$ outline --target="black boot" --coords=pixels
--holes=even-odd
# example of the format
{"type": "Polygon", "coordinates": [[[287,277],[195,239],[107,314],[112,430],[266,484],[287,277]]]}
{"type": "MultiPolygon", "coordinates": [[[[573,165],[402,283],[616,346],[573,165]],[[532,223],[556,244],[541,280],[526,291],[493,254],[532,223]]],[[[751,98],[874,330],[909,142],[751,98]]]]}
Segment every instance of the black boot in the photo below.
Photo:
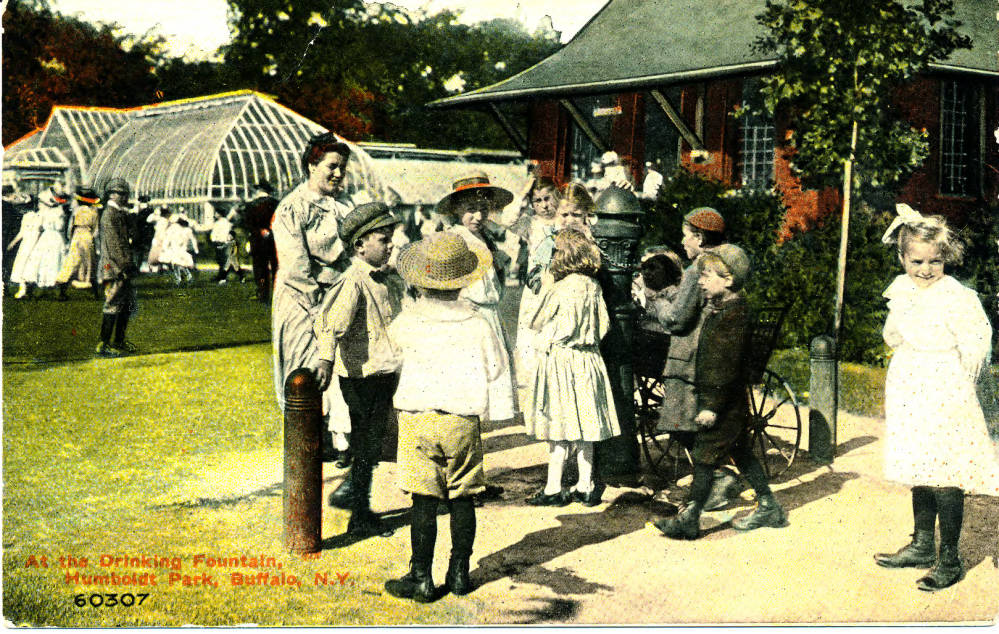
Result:
{"type": "Polygon", "coordinates": [[[756,507],[749,515],[732,521],[732,526],[735,530],[746,531],[762,527],[782,527],[787,526],[786,513],[772,494],[764,494],[758,498],[756,507]]]}
{"type": "Polygon", "coordinates": [[[67,293],[67,288],[70,283],[66,282],[59,285],[59,289],[57,299],[59,301],[66,301],[69,299],[67,293]]]}
{"type": "Polygon", "coordinates": [[[693,501],[688,501],[681,509],[676,516],[654,522],[654,526],[671,539],[685,539],[690,540],[697,539],[700,535],[699,519],[702,507],[700,503],[693,501]]]}
{"type": "Polygon", "coordinates": [[[333,507],[350,511],[353,497],[352,475],[349,471],[341,484],[329,495],[328,504],[333,507]]]}
{"type": "Polygon", "coordinates": [[[959,557],[956,545],[940,543],[939,556],[936,563],[928,573],[917,581],[917,587],[921,590],[931,592],[949,587],[957,583],[964,575],[963,565],[959,557]]]}
{"type": "Polygon", "coordinates": [[[139,350],[135,345],[127,341],[125,336],[130,316],[128,310],[122,310],[116,315],[114,337],[115,337],[113,346],[124,353],[134,353],[139,350]]]}
{"type": "Polygon", "coordinates": [[[114,314],[103,313],[100,331],[100,341],[94,353],[100,357],[116,357],[121,356],[121,352],[111,347],[110,341],[112,336],[117,316],[114,314]]]}
{"type": "Polygon", "coordinates": [[[411,515],[411,545],[412,553],[409,572],[401,578],[387,581],[384,586],[388,593],[399,598],[410,599],[422,603],[429,603],[435,599],[436,593],[432,578],[432,566],[434,549],[436,538],[436,514],[438,502],[436,498],[414,494],[411,515]]]}
{"type": "Polygon", "coordinates": [[[470,578],[469,568],[476,529],[475,507],[473,498],[463,497],[450,502],[450,522],[452,542],[452,550],[448,568],[445,579],[445,587],[450,593],[460,596],[470,593],[474,588],[470,578]]]}
{"type": "Polygon", "coordinates": [[[879,553],[875,555],[875,562],[883,567],[896,568],[908,567],[927,568],[933,566],[936,561],[936,549],[933,531],[915,530],[912,542],[894,553],[879,553]]]}
{"type": "Polygon", "coordinates": [[[729,495],[730,491],[738,482],[738,478],[732,471],[727,468],[722,467],[714,471],[711,491],[708,498],[704,504],[703,511],[712,511],[719,510],[728,506],[730,502],[729,495]]]}
{"type": "Polygon", "coordinates": [[[934,591],[946,588],[958,582],[964,576],[964,569],[958,553],[958,545],[963,517],[964,494],[962,489],[949,487],[934,490],[937,506],[940,529],[940,539],[939,556],[935,566],[923,577],[917,581],[917,588],[926,591],[934,591]]]}

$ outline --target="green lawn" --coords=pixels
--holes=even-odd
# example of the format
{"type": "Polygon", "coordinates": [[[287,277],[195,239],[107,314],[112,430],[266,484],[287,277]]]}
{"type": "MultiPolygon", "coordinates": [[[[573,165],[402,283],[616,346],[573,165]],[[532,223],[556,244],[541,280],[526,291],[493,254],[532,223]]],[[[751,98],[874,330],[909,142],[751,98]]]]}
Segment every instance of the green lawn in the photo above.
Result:
{"type": "MultiPolygon", "coordinates": [[[[252,299],[255,288],[248,274],[248,283],[240,284],[232,275],[228,285],[219,286],[214,281],[214,272],[202,270],[194,285],[177,287],[164,275],[140,277],[137,287],[139,311],[130,322],[127,336],[143,353],[204,349],[268,341],[270,337],[270,307],[252,299]]],[[[70,289],[68,302],[55,301],[55,290],[48,290],[33,300],[14,300],[11,295],[3,298],[3,360],[5,365],[24,363],[80,360],[92,358],[99,336],[102,301],[95,300],[91,291],[70,289]]]]}
{"type": "MultiPolygon", "coordinates": [[[[444,599],[430,606],[419,606],[383,595],[381,584],[406,566],[408,540],[393,540],[393,547],[328,548],[314,561],[286,554],[282,544],[282,423],[271,388],[269,345],[261,345],[50,365],[33,371],[7,366],[3,383],[4,449],[3,611],[5,618],[18,625],[65,626],[234,625],[244,623],[283,625],[430,623],[468,623],[476,600],[444,599]],[[116,569],[99,566],[101,554],[181,557],[183,575],[206,571],[193,565],[195,555],[262,555],[275,558],[282,568],[270,572],[295,575],[305,582],[300,588],[230,586],[227,574],[215,575],[217,589],[168,584],[168,569],[116,569]],[[66,582],[65,574],[157,573],[159,583],[155,588],[85,587],[66,582]],[[149,592],[142,607],[76,607],[75,594],[149,592]],[[354,585],[331,587],[312,585],[317,572],[334,576],[347,571],[354,585]],[[60,568],[59,556],[88,557],[88,568],[60,568]],[[31,556],[47,558],[48,567],[29,565],[31,556]]],[[[341,533],[347,514],[325,512],[324,535],[341,533]]]]}

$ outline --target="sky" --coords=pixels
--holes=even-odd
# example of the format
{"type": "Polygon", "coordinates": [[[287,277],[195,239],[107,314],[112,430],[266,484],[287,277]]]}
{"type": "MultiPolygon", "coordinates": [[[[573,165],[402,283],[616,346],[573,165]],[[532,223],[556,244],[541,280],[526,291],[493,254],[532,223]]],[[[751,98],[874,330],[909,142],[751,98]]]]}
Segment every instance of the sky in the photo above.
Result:
{"type": "MultiPolygon", "coordinates": [[[[78,15],[89,21],[118,22],[127,31],[140,35],[154,28],[168,40],[168,53],[177,56],[186,56],[192,59],[209,59],[217,47],[228,41],[227,8],[226,0],[50,0],[51,7],[66,15],[78,15]]],[[[430,15],[444,9],[461,10],[464,22],[472,23],[496,17],[514,18],[519,20],[532,31],[545,16],[550,16],[555,29],[561,31],[563,41],[568,41],[608,0],[535,0],[520,2],[509,0],[394,0],[393,4],[409,9],[425,8],[430,15]]]]}

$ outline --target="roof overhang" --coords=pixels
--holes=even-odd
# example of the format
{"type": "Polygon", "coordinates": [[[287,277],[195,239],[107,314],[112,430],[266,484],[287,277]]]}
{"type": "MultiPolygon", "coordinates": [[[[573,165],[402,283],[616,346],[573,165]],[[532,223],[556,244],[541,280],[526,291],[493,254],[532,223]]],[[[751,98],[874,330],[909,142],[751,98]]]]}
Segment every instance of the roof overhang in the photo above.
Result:
{"type": "MultiPolygon", "coordinates": [[[[776,57],[756,51],[754,44],[764,30],[755,17],[764,10],[764,0],[611,0],[563,48],[528,69],[495,84],[428,103],[432,108],[484,108],[500,102],[626,92],[722,77],[763,73],[777,67],[776,57]]],[[[955,17],[962,23],[961,32],[970,36],[973,48],[956,50],[946,61],[930,64],[930,71],[999,79],[999,57],[996,53],[997,17],[994,0],[962,0],[955,4],[955,17]]]]}

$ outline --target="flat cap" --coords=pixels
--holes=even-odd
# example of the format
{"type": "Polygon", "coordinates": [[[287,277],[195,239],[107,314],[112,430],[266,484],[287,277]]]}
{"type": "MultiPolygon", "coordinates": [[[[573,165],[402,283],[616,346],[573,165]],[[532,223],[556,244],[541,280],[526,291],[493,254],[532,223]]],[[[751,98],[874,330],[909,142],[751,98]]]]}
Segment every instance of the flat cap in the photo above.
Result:
{"type": "Polygon", "coordinates": [[[743,249],[731,243],[726,243],[712,248],[706,251],[706,253],[713,255],[720,259],[725,265],[731,275],[733,281],[732,290],[736,291],[743,288],[751,270],[751,264],[749,258],[743,249]]]}
{"type": "Polygon", "coordinates": [[[398,224],[400,220],[393,215],[386,204],[379,202],[371,202],[358,205],[342,220],[339,229],[339,236],[345,245],[352,245],[356,240],[377,229],[398,224]]]}
{"type": "Polygon", "coordinates": [[[725,232],[725,223],[723,218],[718,211],[710,207],[700,207],[694,209],[684,217],[684,221],[693,226],[704,231],[709,231],[719,233],[725,232]]]}

